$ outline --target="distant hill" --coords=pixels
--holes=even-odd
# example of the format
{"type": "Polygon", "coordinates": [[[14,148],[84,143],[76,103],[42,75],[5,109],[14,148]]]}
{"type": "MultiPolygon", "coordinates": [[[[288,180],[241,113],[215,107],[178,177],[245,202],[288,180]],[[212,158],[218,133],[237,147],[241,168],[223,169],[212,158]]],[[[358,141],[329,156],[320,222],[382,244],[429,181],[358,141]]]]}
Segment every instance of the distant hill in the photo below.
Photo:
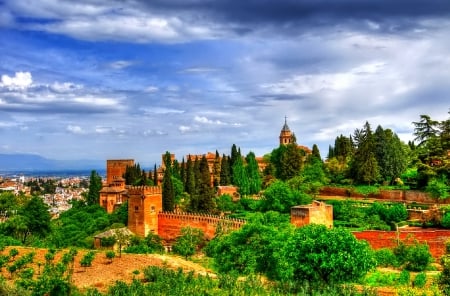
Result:
{"type": "Polygon", "coordinates": [[[43,157],[39,155],[29,154],[0,154],[0,171],[29,171],[44,170],[48,171],[57,170],[70,170],[93,169],[104,169],[106,165],[105,161],[93,160],[58,160],[48,159],[43,157]]]}

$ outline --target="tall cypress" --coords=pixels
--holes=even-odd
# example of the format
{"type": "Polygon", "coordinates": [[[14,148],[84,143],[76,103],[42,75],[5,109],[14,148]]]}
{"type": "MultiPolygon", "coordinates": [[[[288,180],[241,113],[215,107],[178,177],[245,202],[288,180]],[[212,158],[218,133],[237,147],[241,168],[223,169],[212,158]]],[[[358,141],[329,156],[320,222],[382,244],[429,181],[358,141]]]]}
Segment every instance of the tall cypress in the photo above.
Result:
{"type": "Polygon", "coordinates": [[[211,186],[211,175],[206,157],[204,154],[199,162],[198,166],[199,170],[199,180],[198,178],[199,183],[197,187],[198,189],[198,206],[197,210],[201,212],[209,212],[213,210],[214,206],[213,197],[214,199],[214,192],[211,186]]]}
{"type": "Polygon", "coordinates": [[[246,170],[249,183],[249,194],[256,194],[261,190],[262,184],[262,180],[257,161],[256,160],[255,154],[253,152],[249,152],[246,157],[246,170]]]}
{"type": "Polygon", "coordinates": [[[175,193],[172,180],[171,157],[169,152],[167,152],[164,156],[165,169],[163,178],[162,195],[162,203],[163,211],[172,211],[174,210],[175,202],[175,193]]]}
{"type": "Polygon", "coordinates": [[[216,187],[220,185],[221,164],[221,162],[220,156],[217,150],[216,149],[216,153],[214,161],[213,170],[213,186],[216,187]]]}
{"type": "Polygon", "coordinates": [[[222,156],[221,162],[220,181],[220,185],[224,186],[232,184],[231,183],[231,176],[229,162],[229,157],[224,154],[222,156]]]}
{"type": "Polygon", "coordinates": [[[156,163],[155,162],[153,173],[153,180],[154,186],[158,186],[158,175],[156,163]]]}
{"type": "Polygon", "coordinates": [[[94,170],[92,170],[91,173],[90,177],[89,190],[88,192],[86,201],[88,205],[90,205],[99,204],[100,196],[100,191],[102,188],[102,180],[100,175],[94,170]]]}

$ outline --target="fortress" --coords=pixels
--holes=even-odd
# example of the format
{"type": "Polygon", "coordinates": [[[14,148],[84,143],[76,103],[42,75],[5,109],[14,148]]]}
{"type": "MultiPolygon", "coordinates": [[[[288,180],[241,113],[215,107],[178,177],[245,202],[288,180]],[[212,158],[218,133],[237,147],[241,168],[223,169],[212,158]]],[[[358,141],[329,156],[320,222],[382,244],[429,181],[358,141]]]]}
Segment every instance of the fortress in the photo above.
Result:
{"type": "MultiPolygon", "coordinates": [[[[214,215],[173,212],[162,212],[162,190],[160,186],[127,186],[123,177],[127,167],[135,165],[133,159],[120,159],[118,160],[107,160],[106,177],[106,182],[100,192],[100,205],[110,214],[125,202],[128,202],[128,229],[136,235],[143,237],[150,233],[157,234],[166,241],[172,241],[178,237],[183,227],[189,226],[202,229],[207,239],[213,238],[218,225],[226,229],[238,229],[246,222],[243,220],[226,218],[214,215]]],[[[301,226],[310,223],[321,223],[330,227],[332,223],[332,210],[330,215],[329,207],[318,202],[310,206],[299,206],[292,209],[291,220],[294,225],[301,226]]],[[[287,145],[295,142],[295,136],[290,130],[285,119],[285,123],[280,134],[280,145],[287,145]]],[[[207,158],[211,173],[216,155],[208,152],[207,158]]],[[[311,151],[307,147],[299,146],[300,149],[304,149],[307,153],[311,151]]],[[[264,165],[260,156],[260,170],[264,165]]],[[[160,171],[163,175],[163,166],[160,171]]]]}

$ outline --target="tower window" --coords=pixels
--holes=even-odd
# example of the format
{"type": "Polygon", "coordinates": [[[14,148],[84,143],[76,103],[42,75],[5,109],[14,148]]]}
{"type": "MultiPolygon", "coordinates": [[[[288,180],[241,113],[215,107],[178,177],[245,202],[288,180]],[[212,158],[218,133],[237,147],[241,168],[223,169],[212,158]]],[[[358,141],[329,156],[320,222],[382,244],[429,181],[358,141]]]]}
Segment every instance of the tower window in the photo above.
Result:
{"type": "Polygon", "coordinates": [[[137,206],[135,206],[134,209],[135,212],[138,212],[139,211],[139,207],[137,206]]]}

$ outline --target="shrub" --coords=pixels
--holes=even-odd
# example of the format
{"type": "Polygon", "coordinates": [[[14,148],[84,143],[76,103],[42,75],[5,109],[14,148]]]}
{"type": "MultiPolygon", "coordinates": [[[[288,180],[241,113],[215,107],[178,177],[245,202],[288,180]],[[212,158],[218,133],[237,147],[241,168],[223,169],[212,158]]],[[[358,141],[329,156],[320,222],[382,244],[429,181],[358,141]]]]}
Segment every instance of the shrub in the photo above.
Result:
{"type": "Polygon", "coordinates": [[[14,259],[19,253],[19,251],[15,248],[13,248],[9,250],[9,255],[14,261],[14,259]]]}
{"type": "Polygon", "coordinates": [[[109,251],[107,251],[106,250],[105,257],[109,260],[110,264],[115,257],[115,252],[111,250],[107,250],[109,251]]]}
{"type": "Polygon", "coordinates": [[[398,247],[394,248],[394,254],[395,254],[400,265],[404,265],[404,268],[410,271],[421,271],[425,270],[432,261],[432,257],[430,253],[428,245],[416,242],[412,245],[407,245],[403,242],[401,242],[398,247]]]}
{"type": "Polygon", "coordinates": [[[84,255],[80,261],[80,265],[83,267],[89,267],[91,266],[93,261],[95,257],[95,253],[93,251],[89,251],[84,255]]]}
{"type": "Polygon", "coordinates": [[[377,263],[378,266],[382,267],[386,267],[390,266],[397,267],[399,266],[398,261],[394,253],[391,249],[385,248],[383,248],[376,251],[375,252],[375,256],[377,263]]]}
{"type": "Polygon", "coordinates": [[[441,222],[442,227],[446,228],[450,228],[450,212],[447,212],[442,219],[441,222]]]}
{"type": "Polygon", "coordinates": [[[399,276],[398,283],[401,285],[409,285],[410,283],[410,272],[407,270],[403,269],[399,276]]]}
{"type": "Polygon", "coordinates": [[[104,247],[110,247],[114,246],[114,245],[116,242],[116,238],[113,236],[109,236],[111,237],[105,237],[101,239],[101,246],[104,247]]]}
{"type": "Polygon", "coordinates": [[[419,288],[423,288],[426,284],[427,280],[426,274],[423,272],[421,272],[417,274],[413,282],[414,286],[419,288]]]}

